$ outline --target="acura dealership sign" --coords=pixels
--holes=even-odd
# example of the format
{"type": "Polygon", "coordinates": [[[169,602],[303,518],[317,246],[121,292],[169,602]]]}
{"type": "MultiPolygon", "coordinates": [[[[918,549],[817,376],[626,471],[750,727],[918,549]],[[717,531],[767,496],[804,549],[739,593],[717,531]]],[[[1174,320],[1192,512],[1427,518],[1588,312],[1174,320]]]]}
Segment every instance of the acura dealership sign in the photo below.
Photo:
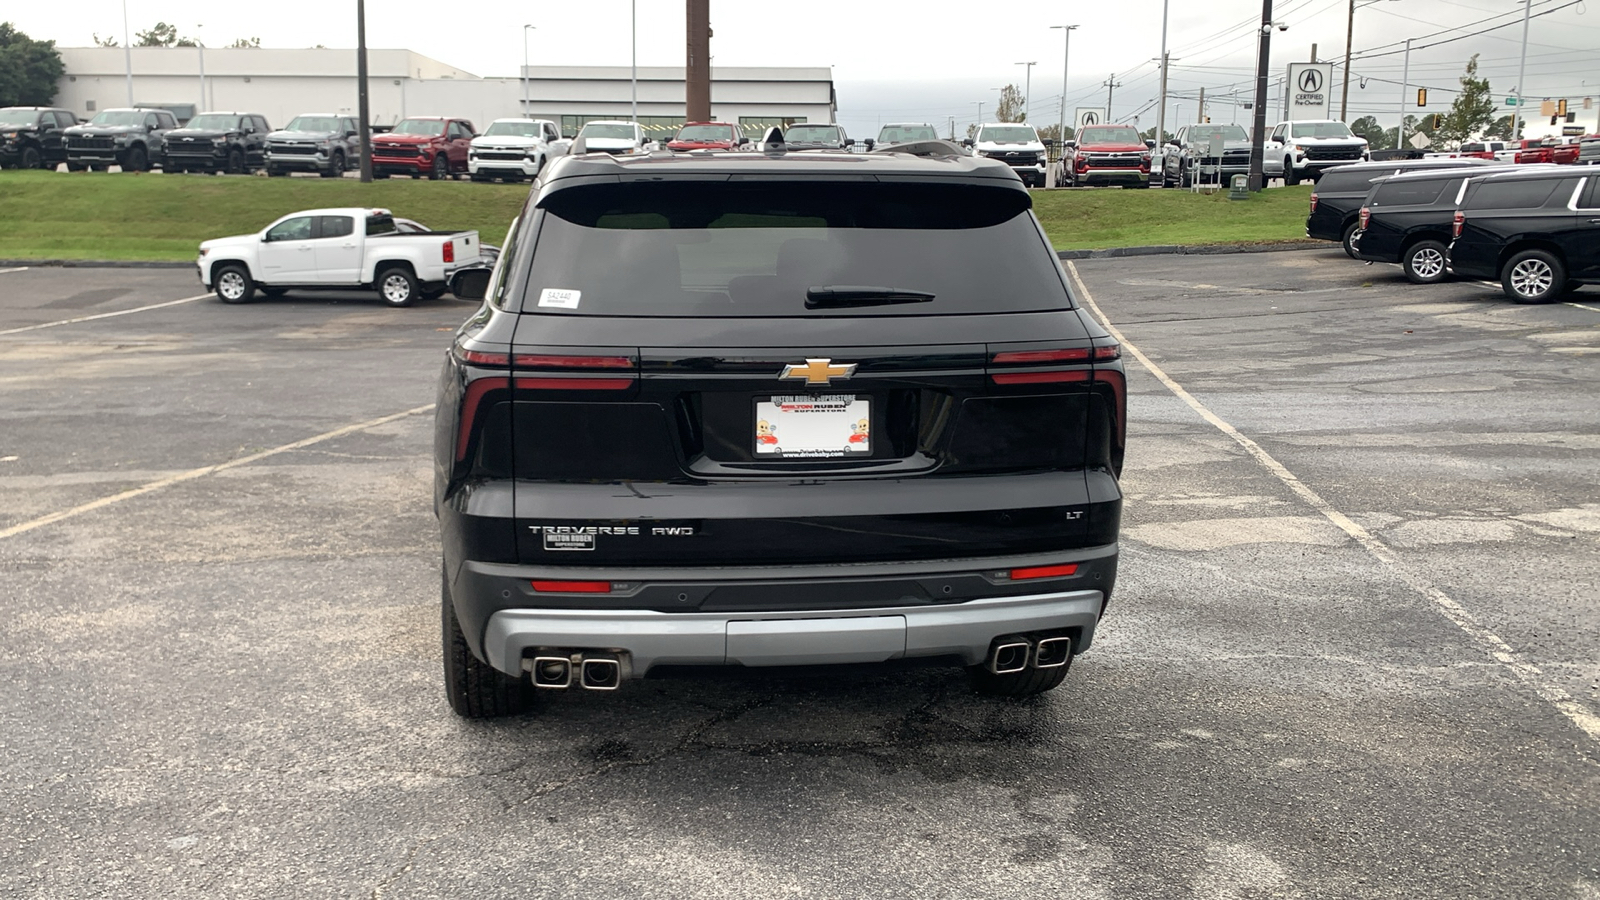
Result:
{"type": "Polygon", "coordinates": [[[1327,119],[1331,117],[1331,99],[1334,85],[1332,64],[1315,63],[1291,63],[1288,68],[1287,92],[1288,98],[1287,119],[1292,120],[1317,119],[1327,119]]]}

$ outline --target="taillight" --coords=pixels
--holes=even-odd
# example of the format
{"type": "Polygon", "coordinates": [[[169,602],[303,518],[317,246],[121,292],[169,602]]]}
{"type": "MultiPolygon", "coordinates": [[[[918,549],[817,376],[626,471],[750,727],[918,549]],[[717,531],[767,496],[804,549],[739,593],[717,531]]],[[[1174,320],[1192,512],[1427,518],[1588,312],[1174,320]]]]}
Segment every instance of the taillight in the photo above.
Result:
{"type": "Polygon", "coordinates": [[[991,364],[1001,366],[1030,366],[1026,371],[991,371],[990,376],[994,384],[1008,385],[1088,382],[1095,379],[1093,371],[1082,364],[1098,361],[1111,361],[1121,357],[1121,345],[1114,342],[1091,347],[1078,347],[998,352],[991,357],[991,364]],[[1063,364],[1058,369],[1049,364],[1063,364]]]}
{"type": "Polygon", "coordinates": [[[1364,206],[1360,209],[1359,216],[1359,225],[1360,229],[1365,230],[1368,224],[1370,216],[1370,209],[1364,206]]]}
{"type": "Polygon", "coordinates": [[[1457,239],[1462,235],[1464,228],[1465,216],[1463,211],[1458,210],[1454,213],[1452,225],[1452,239],[1457,239]]]}
{"type": "Polygon", "coordinates": [[[992,361],[999,364],[1011,363],[1015,364],[1063,361],[1084,361],[1090,358],[1090,348],[1068,348],[1064,349],[1027,351],[1008,351],[995,354],[992,361]]]}
{"type": "Polygon", "coordinates": [[[1309,202],[1309,212],[1314,213],[1317,207],[1318,199],[1318,195],[1314,192],[1310,195],[1309,202]]]}
{"type": "Polygon", "coordinates": [[[632,368],[635,362],[631,357],[615,356],[565,356],[543,355],[516,355],[514,362],[517,367],[544,368],[570,368],[579,369],[602,368],[632,368]]]}
{"type": "Polygon", "coordinates": [[[551,580],[535,580],[530,583],[533,590],[537,592],[576,593],[609,593],[612,585],[607,581],[573,581],[551,580]]]}
{"type": "Polygon", "coordinates": [[[455,256],[453,242],[447,239],[443,244],[442,250],[443,258],[443,262],[447,263],[451,263],[455,261],[455,256]]]}
{"type": "Polygon", "coordinates": [[[519,354],[513,358],[513,365],[518,373],[514,383],[518,389],[537,390],[625,390],[635,386],[638,377],[636,371],[619,371],[636,369],[636,360],[627,356],[519,354]],[[602,375],[594,372],[598,370],[611,370],[602,375]]]}
{"type": "Polygon", "coordinates": [[[1118,359],[1121,357],[1121,349],[1119,343],[1098,345],[1094,349],[1093,358],[1097,361],[1102,361],[1118,359]]]}
{"type": "Polygon", "coordinates": [[[1092,373],[1087,369],[999,373],[991,374],[994,383],[1004,385],[1054,383],[1088,382],[1092,373]]]}

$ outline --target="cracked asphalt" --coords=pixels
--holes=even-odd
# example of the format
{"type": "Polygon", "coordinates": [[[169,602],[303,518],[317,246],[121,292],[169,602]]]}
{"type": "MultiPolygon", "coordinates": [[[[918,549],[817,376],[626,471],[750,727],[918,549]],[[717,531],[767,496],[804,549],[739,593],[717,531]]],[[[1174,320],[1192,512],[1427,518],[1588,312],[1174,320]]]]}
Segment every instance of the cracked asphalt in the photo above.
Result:
{"type": "MultiPolygon", "coordinates": [[[[1099,308],[1167,375],[1395,555],[1386,565],[1132,359],[1122,579],[1096,642],[1057,691],[1023,703],[972,695],[962,673],[937,669],[701,673],[634,683],[613,694],[557,694],[529,717],[473,724],[450,715],[440,690],[436,527],[430,511],[430,413],[416,413],[201,476],[193,471],[429,404],[443,347],[471,306],[448,299],[392,311],[361,295],[302,295],[231,308],[209,299],[0,336],[0,716],[0,896],[55,898],[708,896],[713,897],[1600,898],[1600,746],[1571,716],[1600,713],[1600,488],[1600,291],[1584,289],[1568,304],[1518,308],[1481,284],[1406,285],[1395,268],[1354,264],[1336,250],[1080,261],[1076,265],[1099,308]],[[1499,658],[1415,585],[1430,583],[1512,650],[1499,658]],[[162,486],[37,526],[42,518],[154,484],[162,486]]],[[[0,332],[199,295],[191,271],[32,269],[0,273],[0,332]]]]}

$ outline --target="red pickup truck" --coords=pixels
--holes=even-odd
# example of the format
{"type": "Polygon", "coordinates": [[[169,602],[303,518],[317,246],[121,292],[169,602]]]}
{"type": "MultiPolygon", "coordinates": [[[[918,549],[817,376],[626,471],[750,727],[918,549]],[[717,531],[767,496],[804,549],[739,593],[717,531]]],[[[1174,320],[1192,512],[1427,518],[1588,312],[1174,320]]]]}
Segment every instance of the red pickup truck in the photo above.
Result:
{"type": "Polygon", "coordinates": [[[393,174],[404,174],[416,178],[425,176],[432,180],[451,178],[468,173],[468,155],[472,138],[476,136],[472,123],[466,119],[442,117],[410,117],[401,121],[390,131],[374,136],[372,140],[372,165],[374,178],[386,178],[393,174]]]}
{"type": "Polygon", "coordinates": [[[1577,162],[1580,148],[1578,144],[1569,144],[1557,143],[1552,137],[1542,139],[1525,139],[1520,142],[1520,147],[1515,156],[1515,163],[1520,164],[1550,163],[1561,164],[1572,164],[1577,162]]]}
{"type": "Polygon", "coordinates": [[[736,126],[730,123],[710,122],[686,123],[666,145],[669,150],[676,152],[683,152],[693,150],[733,150],[749,142],[736,126]]]}

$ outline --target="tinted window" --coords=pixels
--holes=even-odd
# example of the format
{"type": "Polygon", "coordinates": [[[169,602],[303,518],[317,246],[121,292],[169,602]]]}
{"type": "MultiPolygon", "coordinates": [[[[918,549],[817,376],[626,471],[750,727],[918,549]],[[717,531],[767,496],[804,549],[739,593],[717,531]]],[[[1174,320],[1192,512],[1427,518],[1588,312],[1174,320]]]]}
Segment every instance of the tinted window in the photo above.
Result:
{"type": "Polygon", "coordinates": [[[422,119],[407,119],[401,121],[392,129],[390,133],[416,135],[435,136],[444,134],[444,123],[438,120],[422,119]]]}
{"type": "Polygon", "coordinates": [[[1579,208],[1591,210],[1600,208],[1600,178],[1590,176],[1584,194],[1580,199],[1579,208]]]}
{"type": "Polygon", "coordinates": [[[172,114],[165,112],[157,113],[158,117],[157,127],[169,129],[176,128],[176,121],[172,114]]]}
{"type": "Polygon", "coordinates": [[[346,216],[320,216],[319,221],[319,237],[326,238],[347,236],[353,234],[353,218],[346,216]]]}
{"type": "Polygon", "coordinates": [[[260,116],[253,116],[252,120],[258,132],[263,134],[271,131],[270,126],[264,118],[260,116]]]}
{"type": "Polygon", "coordinates": [[[283,221],[272,227],[267,233],[268,242],[311,239],[313,233],[313,217],[307,216],[300,216],[283,221]]]}
{"type": "MultiPolygon", "coordinates": [[[[1445,186],[1454,183],[1449,179],[1431,179],[1389,180],[1377,186],[1372,205],[1416,205],[1435,203],[1443,193],[1445,186]]],[[[1450,196],[1453,201],[1455,191],[1451,191],[1450,196]]]]}
{"type": "Polygon", "coordinates": [[[1331,171],[1324,174],[1317,184],[1315,189],[1319,196],[1342,192],[1357,194],[1364,194],[1371,189],[1373,180],[1385,177],[1393,173],[1392,169],[1369,170],[1350,172],[1331,171]]]}
{"type": "Polygon", "coordinates": [[[1098,126],[1084,128],[1079,136],[1080,142],[1084,144],[1091,144],[1095,143],[1104,144],[1142,144],[1142,140],[1134,128],[1127,126],[1098,126]]]}
{"type": "Polygon", "coordinates": [[[147,128],[160,128],[159,120],[156,114],[153,113],[146,115],[144,123],[147,128]]]}
{"type": "Polygon", "coordinates": [[[919,184],[680,184],[609,185],[567,189],[549,196],[521,306],[524,312],[638,316],[794,317],[974,313],[1069,308],[1054,255],[1043,243],[1023,193],[989,188],[919,184]],[[931,302],[806,309],[808,289],[842,286],[890,288],[935,294],[931,302]],[[540,309],[545,290],[578,292],[576,306],[540,309]]]}
{"type": "Polygon", "coordinates": [[[1490,180],[1479,185],[1478,189],[1466,198],[1466,208],[1479,209],[1534,208],[1542,206],[1552,195],[1559,185],[1565,184],[1570,196],[1571,182],[1554,179],[1533,180],[1490,180]]]}
{"type": "Polygon", "coordinates": [[[370,216],[366,219],[365,228],[366,235],[370,236],[396,233],[397,229],[394,219],[390,216],[384,215],[380,216],[370,216]]]}

